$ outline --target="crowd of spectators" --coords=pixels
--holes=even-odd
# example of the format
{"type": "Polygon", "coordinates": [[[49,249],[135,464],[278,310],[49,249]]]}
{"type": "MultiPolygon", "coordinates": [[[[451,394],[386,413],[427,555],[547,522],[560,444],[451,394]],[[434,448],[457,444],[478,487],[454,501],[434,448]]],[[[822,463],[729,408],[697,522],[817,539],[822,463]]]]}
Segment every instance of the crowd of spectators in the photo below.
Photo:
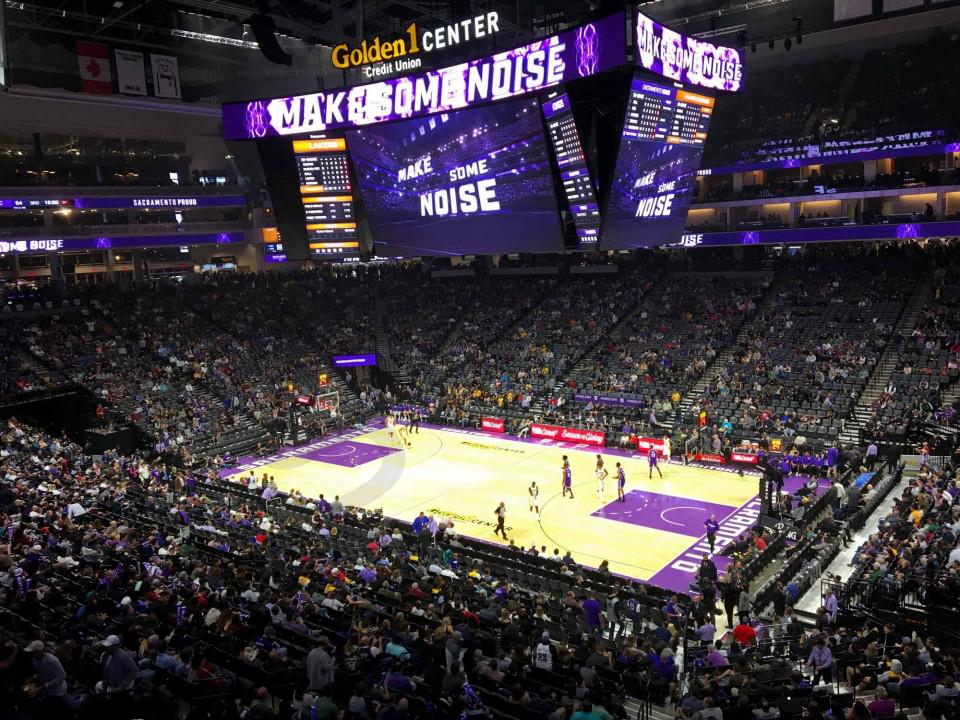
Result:
{"type": "Polygon", "coordinates": [[[856,593],[858,604],[880,609],[897,608],[908,598],[915,605],[934,604],[954,605],[957,593],[960,589],[960,545],[957,540],[960,529],[960,492],[956,465],[950,462],[937,468],[926,462],[920,468],[918,476],[909,484],[884,517],[880,519],[877,530],[857,549],[849,584],[851,594],[856,593]]]}
{"type": "Polygon", "coordinates": [[[703,411],[732,425],[734,434],[747,437],[763,433],[820,440],[835,438],[873,371],[912,288],[911,271],[897,265],[898,252],[887,255],[846,259],[842,274],[831,266],[827,257],[798,260],[775,287],[776,297],[771,307],[750,326],[746,337],[734,347],[730,362],[719,368],[694,404],[693,415],[703,411]]]}

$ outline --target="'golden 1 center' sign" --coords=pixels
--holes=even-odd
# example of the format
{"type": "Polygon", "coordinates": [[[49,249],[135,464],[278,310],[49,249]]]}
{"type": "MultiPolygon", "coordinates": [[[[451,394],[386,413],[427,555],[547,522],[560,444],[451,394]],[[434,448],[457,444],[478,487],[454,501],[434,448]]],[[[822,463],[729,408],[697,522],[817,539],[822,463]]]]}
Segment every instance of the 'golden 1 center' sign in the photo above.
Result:
{"type": "Polygon", "coordinates": [[[413,22],[395,39],[383,39],[379,35],[361,41],[359,45],[351,47],[347,42],[336,45],[332,51],[332,65],[341,70],[361,68],[365,77],[371,78],[419,69],[422,65],[421,54],[449,48],[500,32],[498,12],[490,12],[434,29],[421,29],[413,22]]]}

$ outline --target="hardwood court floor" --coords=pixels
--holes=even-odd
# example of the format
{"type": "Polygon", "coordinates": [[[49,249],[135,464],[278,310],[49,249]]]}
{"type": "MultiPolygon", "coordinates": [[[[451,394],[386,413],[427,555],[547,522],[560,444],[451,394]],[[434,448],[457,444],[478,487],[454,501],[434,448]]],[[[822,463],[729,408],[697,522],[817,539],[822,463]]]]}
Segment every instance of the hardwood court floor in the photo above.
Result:
{"type": "MultiPolygon", "coordinates": [[[[548,552],[570,550],[576,562],[595,567],[606,558],[612,572],[648,581],[704,535],[703,521],[713,512],[721,522],[757,495],[757,479],[717,470],[662,463],[663,478],[649,475],[646,457],[606,451],[603,459],[609,472],[603,501],[598,496],[595,475],[596,449],[567,443],[523,440],[491,434],[424,427],[411,437],[412,447],[403,449],[397,438],[390,440],[386,430],[369,427],[315,447],[316,443],[256,465],[255,473],[274,475],[281,490],[298,490],[311,497],[340,498],[345,504],[381,509],[386,516],[410,522],[422,511],[453,519],[459,533],[486,541],[507,544],[494,534],[495,510],[501,500],[507,504],[507,534],[519,546],[546,546],[548,552]],[[561,461],[568,454],[573,472],[575,499],[561,497],[561,461]],[[615,463],[622,462],[627,476],[627,503],[616,502],[615,463]],[[528,485],[535,479],[540,487],[540,515],[528,510],[528,485]]],[[[250,467],[240,464],[234,475],[246,475],[250,467]]]]}

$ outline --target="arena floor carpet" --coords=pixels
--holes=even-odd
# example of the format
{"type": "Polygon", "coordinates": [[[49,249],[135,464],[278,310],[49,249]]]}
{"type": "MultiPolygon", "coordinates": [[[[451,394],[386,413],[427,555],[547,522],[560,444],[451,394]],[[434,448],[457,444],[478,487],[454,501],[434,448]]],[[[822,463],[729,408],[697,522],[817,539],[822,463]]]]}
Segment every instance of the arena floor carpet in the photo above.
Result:
{"type": "MultiPolygon", "coordinates": [[[[412,447],[404,449],[396,438],[391,441],[381,421],[369,425],[264,458],[242,458],[237,466],[221,472],[227,478],[250,473],[273,475],[281,491],[295,489],[311,497],[339,498],[347,505],[380,508],[386,516],[410,522],[422,511],[453,520],[458,533],[493,543],[506,543],[494,533],[496,508],[501,500],[507,504],[506,533],[519,546],[546,546],[548,553],[570,550],[576,561],[595,568],[606,558],[612,572],[680,591],[687,590],[696,568],[707,549],[703,521],[713,512],[721,524],[717,549],[754,527],[759,510],[757,475],[738,475],[736,471],[662,463],[663,478],[649,475],[646,457],[638,453],[604,448],[605,464],[610,471],[603,500],[598,495],[594,470],[597,447],[546,440],[519,439],[492,433],[424,425],[411,438],[412,447]],[[561,497],[561,457],[570,456],[575,499],[561,497]],[[617,502],[614,477],[616,461],[622,462],[627,474],[626,502],[617,502]],[[540,515],[528,510],[528,486],[533,479],[540,485],[540,515]]],[[[728,559],[716,557],[718,567],[722,573],[728,559]]],[[[788,478],[788,491],[803,480],[788,478]]]]}

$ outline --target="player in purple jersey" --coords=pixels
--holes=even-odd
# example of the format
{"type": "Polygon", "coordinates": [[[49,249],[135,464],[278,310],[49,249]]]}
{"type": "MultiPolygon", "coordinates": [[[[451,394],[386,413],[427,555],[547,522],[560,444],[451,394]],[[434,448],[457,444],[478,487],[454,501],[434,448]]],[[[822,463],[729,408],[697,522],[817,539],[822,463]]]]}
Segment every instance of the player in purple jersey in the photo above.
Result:
{"type": "Polygon", "coordinates": [[[625,485],[625,472],[620,463],[616,462],[617,482],[617,493],[618,501],[625,502],[625,495],[624,491],[625,485]]]}
{"type": "Polygon", "coordinates": [[[655,447],[650,447],[648,454],[649,476],[652,480],[652,473],[655,468],[662,479],[662,472],[659,467],[658,462],[658,453],[655,447]]]}
{"type": "Polygon", "coordinates": [[[563,457],[562,472],[563,476],[562,481],[562,495],[567,496],[568,492],[571,499],[575,498],[574,497],[572,489],[572,474],[568,458],[565,454],[563,457]]]}

